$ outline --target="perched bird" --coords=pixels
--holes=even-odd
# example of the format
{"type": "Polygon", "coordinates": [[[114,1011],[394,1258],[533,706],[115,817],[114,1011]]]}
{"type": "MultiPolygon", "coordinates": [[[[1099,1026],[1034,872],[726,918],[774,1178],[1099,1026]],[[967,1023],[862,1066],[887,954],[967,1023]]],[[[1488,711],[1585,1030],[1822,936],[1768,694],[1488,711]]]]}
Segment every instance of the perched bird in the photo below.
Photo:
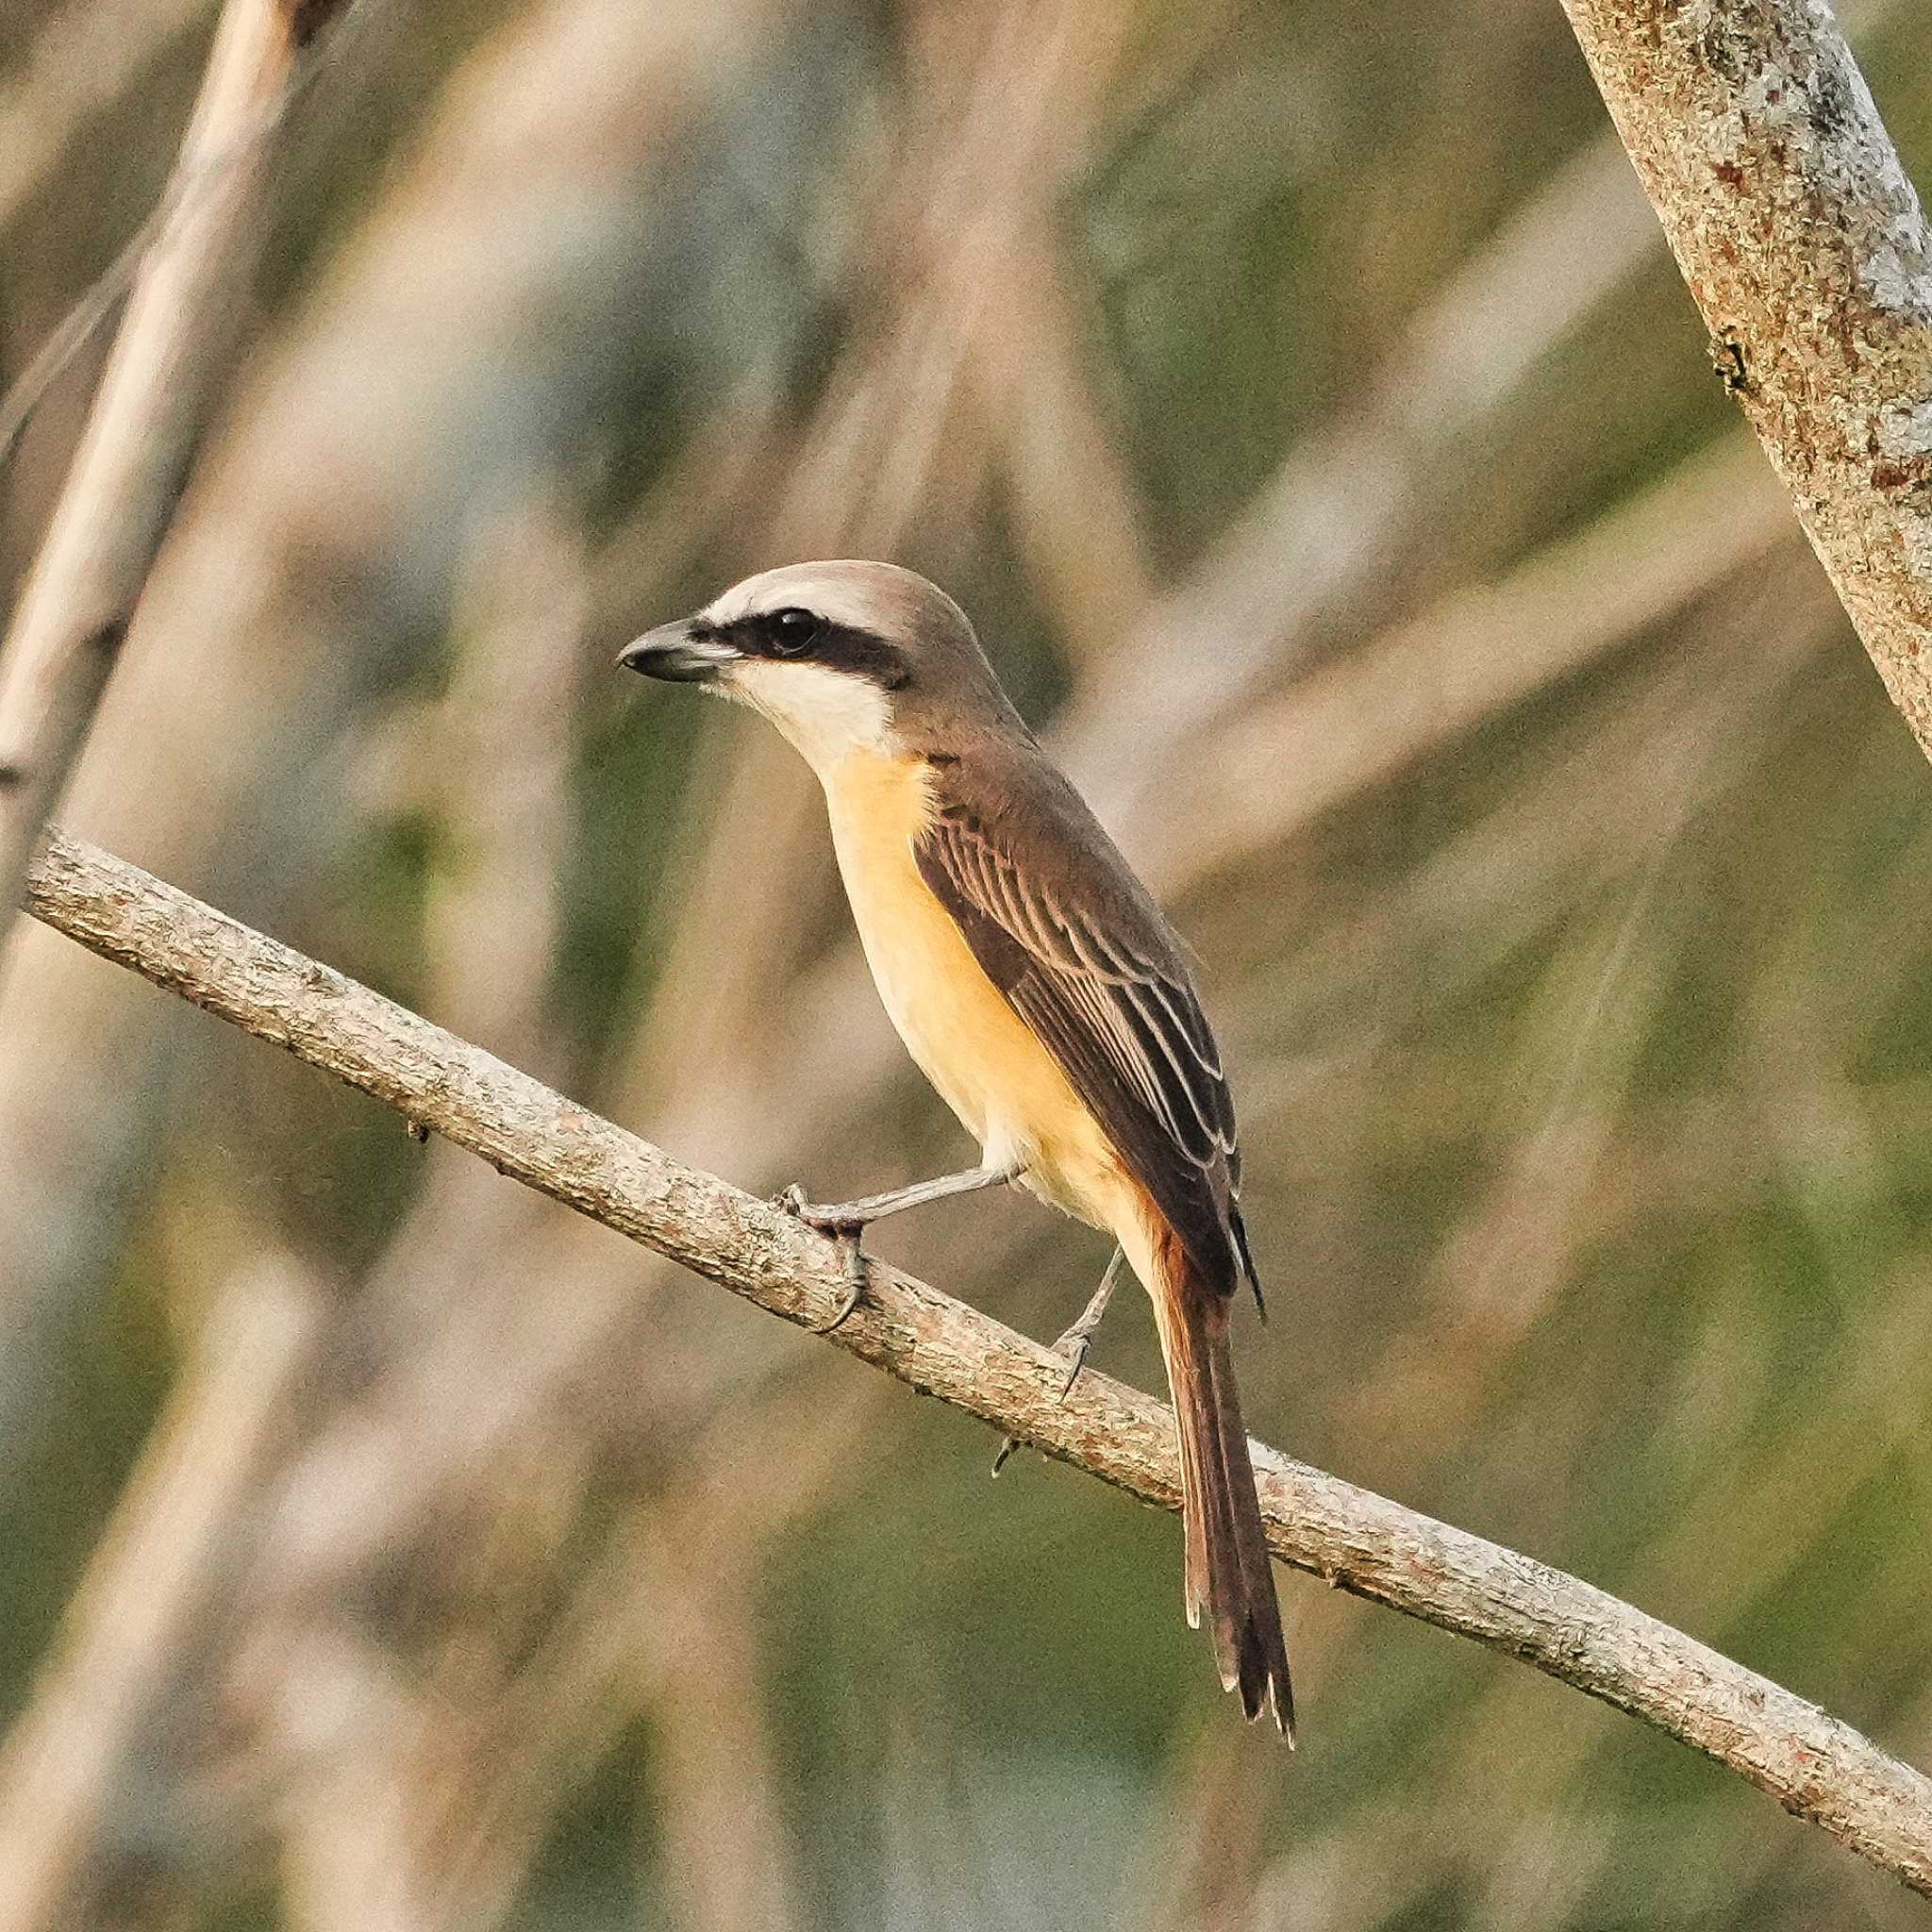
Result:
{"type": "MultiPolygon", "coordinates": [[[[841,1321],[864,1290],[858,1234],[868,1222],[924,1202],[1010,1180],[1113,1237],[1151,1298],[1174,1404],[1183,1483],[1185,1604],[1191,1624],[1207,1610],[1222,1677],[1252,1719],[1266,1706],[1291,1736],[1291,1689],[1275,1591],[1229,1352],[1230,1303],[1242,1274],[1260,1295],[1238,1200],[1240,1159],[1229,1090],[1179,941],[1156,902],[1007,699],[964,612],[924,577],[880,562],[843,560],[797,564],[748,577],[690,618],[650,631],[621,653],[619,664],[659,678],[696,683],[760,711],[806,757],[824,790],[837,858],[867,958],[885,1007],[912,1058],[983,1150],[979,1168],[855,1202],[815,1208],[791,1190],[789,1206],[846,1243],[852,1284],[841,1321]]],[[[1084,1343],[1114,1276],[1114,1268],[1069,1337],[1084,1343]]]]}

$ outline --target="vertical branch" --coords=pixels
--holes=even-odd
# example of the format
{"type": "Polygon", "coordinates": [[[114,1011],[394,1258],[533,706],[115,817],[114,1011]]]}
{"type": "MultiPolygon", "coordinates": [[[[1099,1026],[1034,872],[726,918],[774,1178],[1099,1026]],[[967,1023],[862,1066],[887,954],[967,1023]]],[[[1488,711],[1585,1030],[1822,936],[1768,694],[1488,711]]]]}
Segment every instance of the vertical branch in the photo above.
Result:
{"type": "Polygon", "coordinates": [[[113,667],[240,334],[246,289],[262,237],[262,201],[279,146],[271,139],[299,50],[340,0],[229,0],[217,30],[203,88],[151,240],[135,271],[127,308],[70,476],[26,585],[0,660],[0,909],[19,904],[31,846],[63,789],[113,667]]]}
{"type": "Polygon", "coordinates": [[[1929,755],[1932,749],[1932,233],[1826,0],[1762,0],[1750,7],[1683,6],[1676,0],[1565,0],[1565,9],[1711,335],[1712,361],[1758,435],[1893,701],[1929,755]]]}

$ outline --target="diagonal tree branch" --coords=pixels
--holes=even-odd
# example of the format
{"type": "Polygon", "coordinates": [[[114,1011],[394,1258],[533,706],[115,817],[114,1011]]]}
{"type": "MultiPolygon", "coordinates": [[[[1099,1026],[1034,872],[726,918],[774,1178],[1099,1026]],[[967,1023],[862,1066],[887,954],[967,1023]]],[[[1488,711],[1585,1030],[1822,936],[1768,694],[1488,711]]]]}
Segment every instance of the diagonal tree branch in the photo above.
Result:
{"type": "MultiPolygon", "coordinates": [[[[833,1245],[781,1211],[695,1170],[393,1003],[105,853],[55,833],[30,873],[27,910],[92,950],[347,1082],[484,1158],[503,1172],[797,1324],[822,1323],[840,1303],[843,1278],[833,1245]]],[[[1595,1587],[1264,1449],[1255,1458],[1273,1549],[1284,1560],[1354,1592],[1520,1657],[1577,1690],[1637,1716],[1727,1766],[1916,1890],[1932,1896],[1932,1781],[1811,1705],[1595,1587]]],[[[1091,1373],[1061,1402],[1064,1363],[1030,1341],[917,1280],[879,1268],[871,1296],[831,1341],[873,1365],[1161,1508],[1177,1506],[1177,1475],[1168,1411],[1149,1397],[1091,1373]]]]}
{"type": "Polygon", "coordinates": [[[1889,691],[1924,748],[1932,756],[1932,232],[1827,0],[1756,0],[1754,5],[1683,6],[1679,0],[1564,0],[1565,9],[1708,328],[1717,370],[1749,418],[1889,691]]]}
{"type": "Polygon", "coordinates": [[[113,307],[124,267],[133,275],[125,312],[71,473],[0,653],[0,908],[17,904],[32,843],[57,804],[111,673],[242,329],[245,291],[263,235],[266,189],[283,149],[278,140],[301,51],[341,0],[226,0],[201,93],[159,209],[23,380],[28,398],[13,410],[9,434],[50,375],[113,307]]]}

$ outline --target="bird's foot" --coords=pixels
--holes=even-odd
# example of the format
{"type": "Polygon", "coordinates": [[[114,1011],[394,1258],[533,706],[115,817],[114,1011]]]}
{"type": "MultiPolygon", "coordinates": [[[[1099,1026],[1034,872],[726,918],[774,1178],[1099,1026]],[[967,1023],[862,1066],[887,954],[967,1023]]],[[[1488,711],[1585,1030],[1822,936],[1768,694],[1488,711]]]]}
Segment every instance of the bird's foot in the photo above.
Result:
{"type": "MultiPolygon", "coordinates": [[[[1084,1316],[1052,1343],[1052,1352],[1069,1357],[1071,1365],[1056,1401],[1063,1403],[1071,1392],[1085,1367],[1091,1345],[1091,1324],[1084,1316]]],[[[992,1465],[991,1475],[997,1476],[1013,1452],[1023,1445],[1020,1438],[1009,1436],[1005,1438],[992,1465]]]]}
{"type": "Polygon", "coordinates": [[[860,1243],[865,1222],[854,1216],[849,1206],[810,1203],[800,1185],[793,1182],[775,1196],[775,1205],[832,1240],[839,1247],[847,1284],[846,1293],[832,1319],[814,1332],[827,1335],[841,1326],[850,1317],[866,1291],[866,1259],[860,1243]]]}
{"type": "MultiPolygon", "coordinates": [[[[1053,1352],[1070,1359],[1070,1368],[1056,1403],[1066,1402],[1087,1363],[1093,1335],[1105,1314],[1124,1256],[1117,1248],[1097,1291],[1082,1313],[1052,1344],[1053,1352]]],[[[1006,1437],[992,1465],[991,1474],[996,1477],[1014,1450],[1021,1445],[1018,1438],[1006,1437]]]]}

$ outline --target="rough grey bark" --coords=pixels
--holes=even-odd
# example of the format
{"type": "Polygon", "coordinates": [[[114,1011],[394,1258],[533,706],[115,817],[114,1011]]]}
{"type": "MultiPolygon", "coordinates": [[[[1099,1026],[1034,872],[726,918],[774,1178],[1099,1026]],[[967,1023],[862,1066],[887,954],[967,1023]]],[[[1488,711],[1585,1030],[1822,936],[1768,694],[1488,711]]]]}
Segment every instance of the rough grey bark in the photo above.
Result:
{"type": "Polygon", "coordinates": [[[114,665],[240,335],[248,282],[264,231],[262,199],[280,150],[267,136],[278,121],[299,51],[340,0],[228,0],[215,36],[203,90],[144,252],[78,453],[0,654],[0,908],[18,904],[31,845],[58,799],[114,665]]]}
{"type": "MultiPolygon", "coordinates": [[[[844,1281],[835,1247],[779,1209],[697,1171],[408,1011],[103,852],[54,834],[29,876],[28,910],[85,945],[371,1094],[532,1187],[795,1324],[818,1325],[840,1305],[844,1281]]],[[[1918,1891],[1932,1896],[1932,1782],[1815,1707],[1596,1588],[1263,1448],[1255,1458],[1272,1545],[1278,1557],[1345,1589],[1522,1658],[1564,1682],[1653,1724],[1732,1769],[1918,1891]]],[[[1168,1411],[1151,1398],[1091,1373],[1063,1402],[1061,1359],[923,1283],[877,1267],[870,1297],[830,1341],[880,1369],[1160,1507],[1177,1507],[1177,1472],[1168,1411]]]]}
{"type": "Polygon", "coordinates": [[[1932,749],[1932,233],[1826,0],[1563,0],[1568,15],[1711,335],[1712,361],[1757,433],[1893,701],[1928,754],[1932,749]]]}

